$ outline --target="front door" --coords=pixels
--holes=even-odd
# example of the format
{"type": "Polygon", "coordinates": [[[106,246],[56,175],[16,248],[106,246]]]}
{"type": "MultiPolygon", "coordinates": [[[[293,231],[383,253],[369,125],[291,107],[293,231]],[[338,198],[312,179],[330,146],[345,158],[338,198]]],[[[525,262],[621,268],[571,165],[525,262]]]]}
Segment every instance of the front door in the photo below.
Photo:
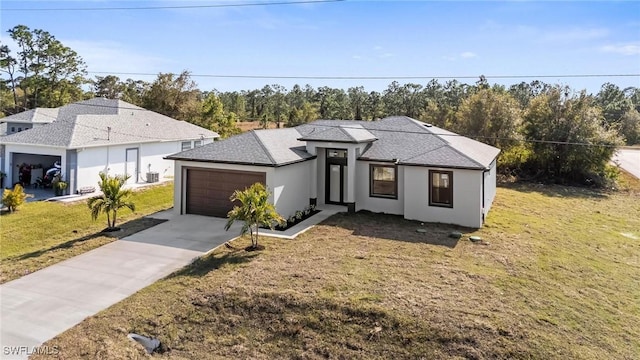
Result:
{"type": "Polygon", "coordinates": [[[347,150],[335,149],[327,149],[326,165],[325,190],[325,202],[329,204],[345,204],[347,196],[347,150]]]}
{"type": "Polygon", "coordinates": [[[127,181],[128,184],[134,184],[138,182],[138,170],[139,166],[138,162],[139,158],[138,152],[138,148],[130,148],[126,150],[125,176],[127,176],[130,178],[127,181]]]}

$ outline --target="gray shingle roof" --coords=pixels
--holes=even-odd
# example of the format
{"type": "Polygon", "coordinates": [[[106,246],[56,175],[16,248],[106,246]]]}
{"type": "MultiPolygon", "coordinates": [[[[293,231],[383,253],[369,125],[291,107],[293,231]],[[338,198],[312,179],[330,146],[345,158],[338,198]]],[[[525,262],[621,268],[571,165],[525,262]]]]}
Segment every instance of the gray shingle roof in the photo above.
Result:
{"type": "Polygon", "coordinates": [[[198,161],[225,162],[276,166],[312,158],[304,149],[305,143],[301,140],[314,141],[357,142],[372,141],[360,156],[361,160],[393,161],[408,165],[478,169],[486,169],[499,153],[499,149],[434,126],[430,126],[407,117],[389,117],[376,121],[320,120],[289,129],[258,130],[243,134],[199,148],[173,155],[168,158],[198,161]]]}
{"type": "Polygon", "coordinates": [[[305,151],[305,143],[298,140],[300,133],[294,128],[287,129],[254,130],[220,141],[215,142],[196,148],[175,154],[167,157],[169,159],[246,164],[264,166],[278,166],[306,160],[314,157],[305,151]]]}
{"type": "Polygon", "coordinates": [[[341,125],[328,127],[325,129],[318,129],[318,131],[310,131],[298,140],[307,141],[336,142],[355,143],[370,142],[378,139],[371,133],[358,124],[353,124],[345,125],[341,125]]]}
{"type": "Polygon", "coordinates": [[[58,108],[37,108],[25,111],[0,119],[0,122],[32,123],[49,123],[53,122],[56,118],[58,112],[58,108]]]}
{"type": "Polygon", "coordinates": [[[37,113],[48,115],[56,114],[56,120],[50,124],[0,138],[0,143],[8,143],[42,145],[68,148],[70,149],[84,147],[149,142],[186,140],[219,137],[216,133],[186,122],[176,120],[122,101],[100,98],[91,99],[67,105],[57,109],[47,109],[43,112],[39,108],[37,113]]]}

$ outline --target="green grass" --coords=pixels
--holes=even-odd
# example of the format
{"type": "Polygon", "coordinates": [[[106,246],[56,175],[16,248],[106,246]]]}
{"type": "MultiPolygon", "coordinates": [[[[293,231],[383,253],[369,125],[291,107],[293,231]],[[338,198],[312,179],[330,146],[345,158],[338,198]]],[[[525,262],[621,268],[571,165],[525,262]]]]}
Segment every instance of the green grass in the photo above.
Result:
{"type": "MultiPolygon", "coordinates": [[[[99,232],[106,227],[106,218],[103,214],[95,221],[91,220],[90,212],[85,201],[68,204],[57,202],[31,202],[20,206],[16,212],[2,215],[0,219],[0,284],[95,248],[117,239],[117,237],[104,236],[99,232]]],[[[131,199],[136,204],[136,211],[123,210],[118,213],[118,225],[124,229],[116,236],[121,237],[155,224],[152,220],[142,220],[144,216],[172,207],[173,201],[173,184],[157,186],[134,192],[131,199]]]]}
{"type": "Polygon", "coordinates": [[[426,234],[415,232],[422,225],[393,216],[364,213],[336,215],[292,241],[261,238],[265,251],[248,253],[240,250],[250,242],[246,239],[235,240],[232,249],[224,247],[74,327],[44,345],[59,347],[62,358],[147,358],[143,350],[125,337],[130,331],[158,337],[163,343],[164,353],[154,356],[175,359],[212,358],[293,358],[442,359],[635,359],[640,350],[640,182],[624,177],[624,190],[610,194],[569,187],[518,184],[500,188],[485,227],[477,231],[436,224],[425,224],[426,234]],[[446,237],[453,230],[462,230],[466,235],[458,241],[446,237]],[[471,234],[483,237],[483,244],[472,243],[465,239],[471,234]]]}

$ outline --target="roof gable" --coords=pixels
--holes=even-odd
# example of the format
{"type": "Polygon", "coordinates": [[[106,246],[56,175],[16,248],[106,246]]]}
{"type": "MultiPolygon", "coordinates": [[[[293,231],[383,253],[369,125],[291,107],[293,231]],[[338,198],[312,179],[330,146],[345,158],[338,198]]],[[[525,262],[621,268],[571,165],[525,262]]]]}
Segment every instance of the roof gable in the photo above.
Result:
{"type": "Polygon", "coordinates": [[[192,161],[201,161],[227,163],[234,163],[265,166],[279,166],[312,158],[314,157],[306,152],[304,142],[297,140],[300,134],[295,128],[287,129],[254,130],[219,141],[214,142],[200,147],[175,154],[166,158],[170,159],[192,161]]]}
{"type": "Polygon", "coordinates": [[[348,124],[350,125],[327,126],[327,129],[318,129],[317,132],[315,128],[299,139],[303,141],[337,142],[353,143],[370,142],[378,139],[370,132],[358,124],[348,124]]]}

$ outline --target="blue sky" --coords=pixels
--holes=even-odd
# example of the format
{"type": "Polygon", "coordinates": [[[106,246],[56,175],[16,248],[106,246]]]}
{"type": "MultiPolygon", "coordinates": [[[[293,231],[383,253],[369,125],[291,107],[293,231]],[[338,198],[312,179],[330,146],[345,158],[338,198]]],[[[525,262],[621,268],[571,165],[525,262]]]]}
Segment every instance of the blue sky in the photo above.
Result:
{"type": "MultiPolygon", "coordinates": [[[[533,79],[494,79],[491,75],[636,74],[640,74],[640,1],[586,2],[581,1],[549,2],[518,1],[514,2],[354,1],[292,5],[186,9],[96,11],[5,11],[13,8],[125,7],[223,4],[246,2],[267,2],[271,0],[235,1],[19,1],[3,0],[0,6],[1,42],[11,44],[5,31],[19,24],[48,31],[81,55],[87,63],[89,72],[106,71],[117,75],[124,72],[147,73],[190,71],[194,74],[310,76],[442,76],[487,76],[491,83],[512,84],[533,79]]],[[[289,89],[294,83],[345,88],[362,84],[367,90],[383,90],[392,80],[231,79],[193,76],[201,89],[226,91],[259,88],[267,84],[282,84],[289,89]]],[[[623,87],[632,86],[640,87],[640,76],[612,78],[547,78],[542,81],[568,85],[574,88],[597,92],[601,84],[608,81],[623,87]]],[[[155,76],[122,76],[151,81],[155,76]]],[[[426,84],[428,79],[398,80],[426,84]]],[[[472,84],[477,79],[459,79],[472,84]]]]}

